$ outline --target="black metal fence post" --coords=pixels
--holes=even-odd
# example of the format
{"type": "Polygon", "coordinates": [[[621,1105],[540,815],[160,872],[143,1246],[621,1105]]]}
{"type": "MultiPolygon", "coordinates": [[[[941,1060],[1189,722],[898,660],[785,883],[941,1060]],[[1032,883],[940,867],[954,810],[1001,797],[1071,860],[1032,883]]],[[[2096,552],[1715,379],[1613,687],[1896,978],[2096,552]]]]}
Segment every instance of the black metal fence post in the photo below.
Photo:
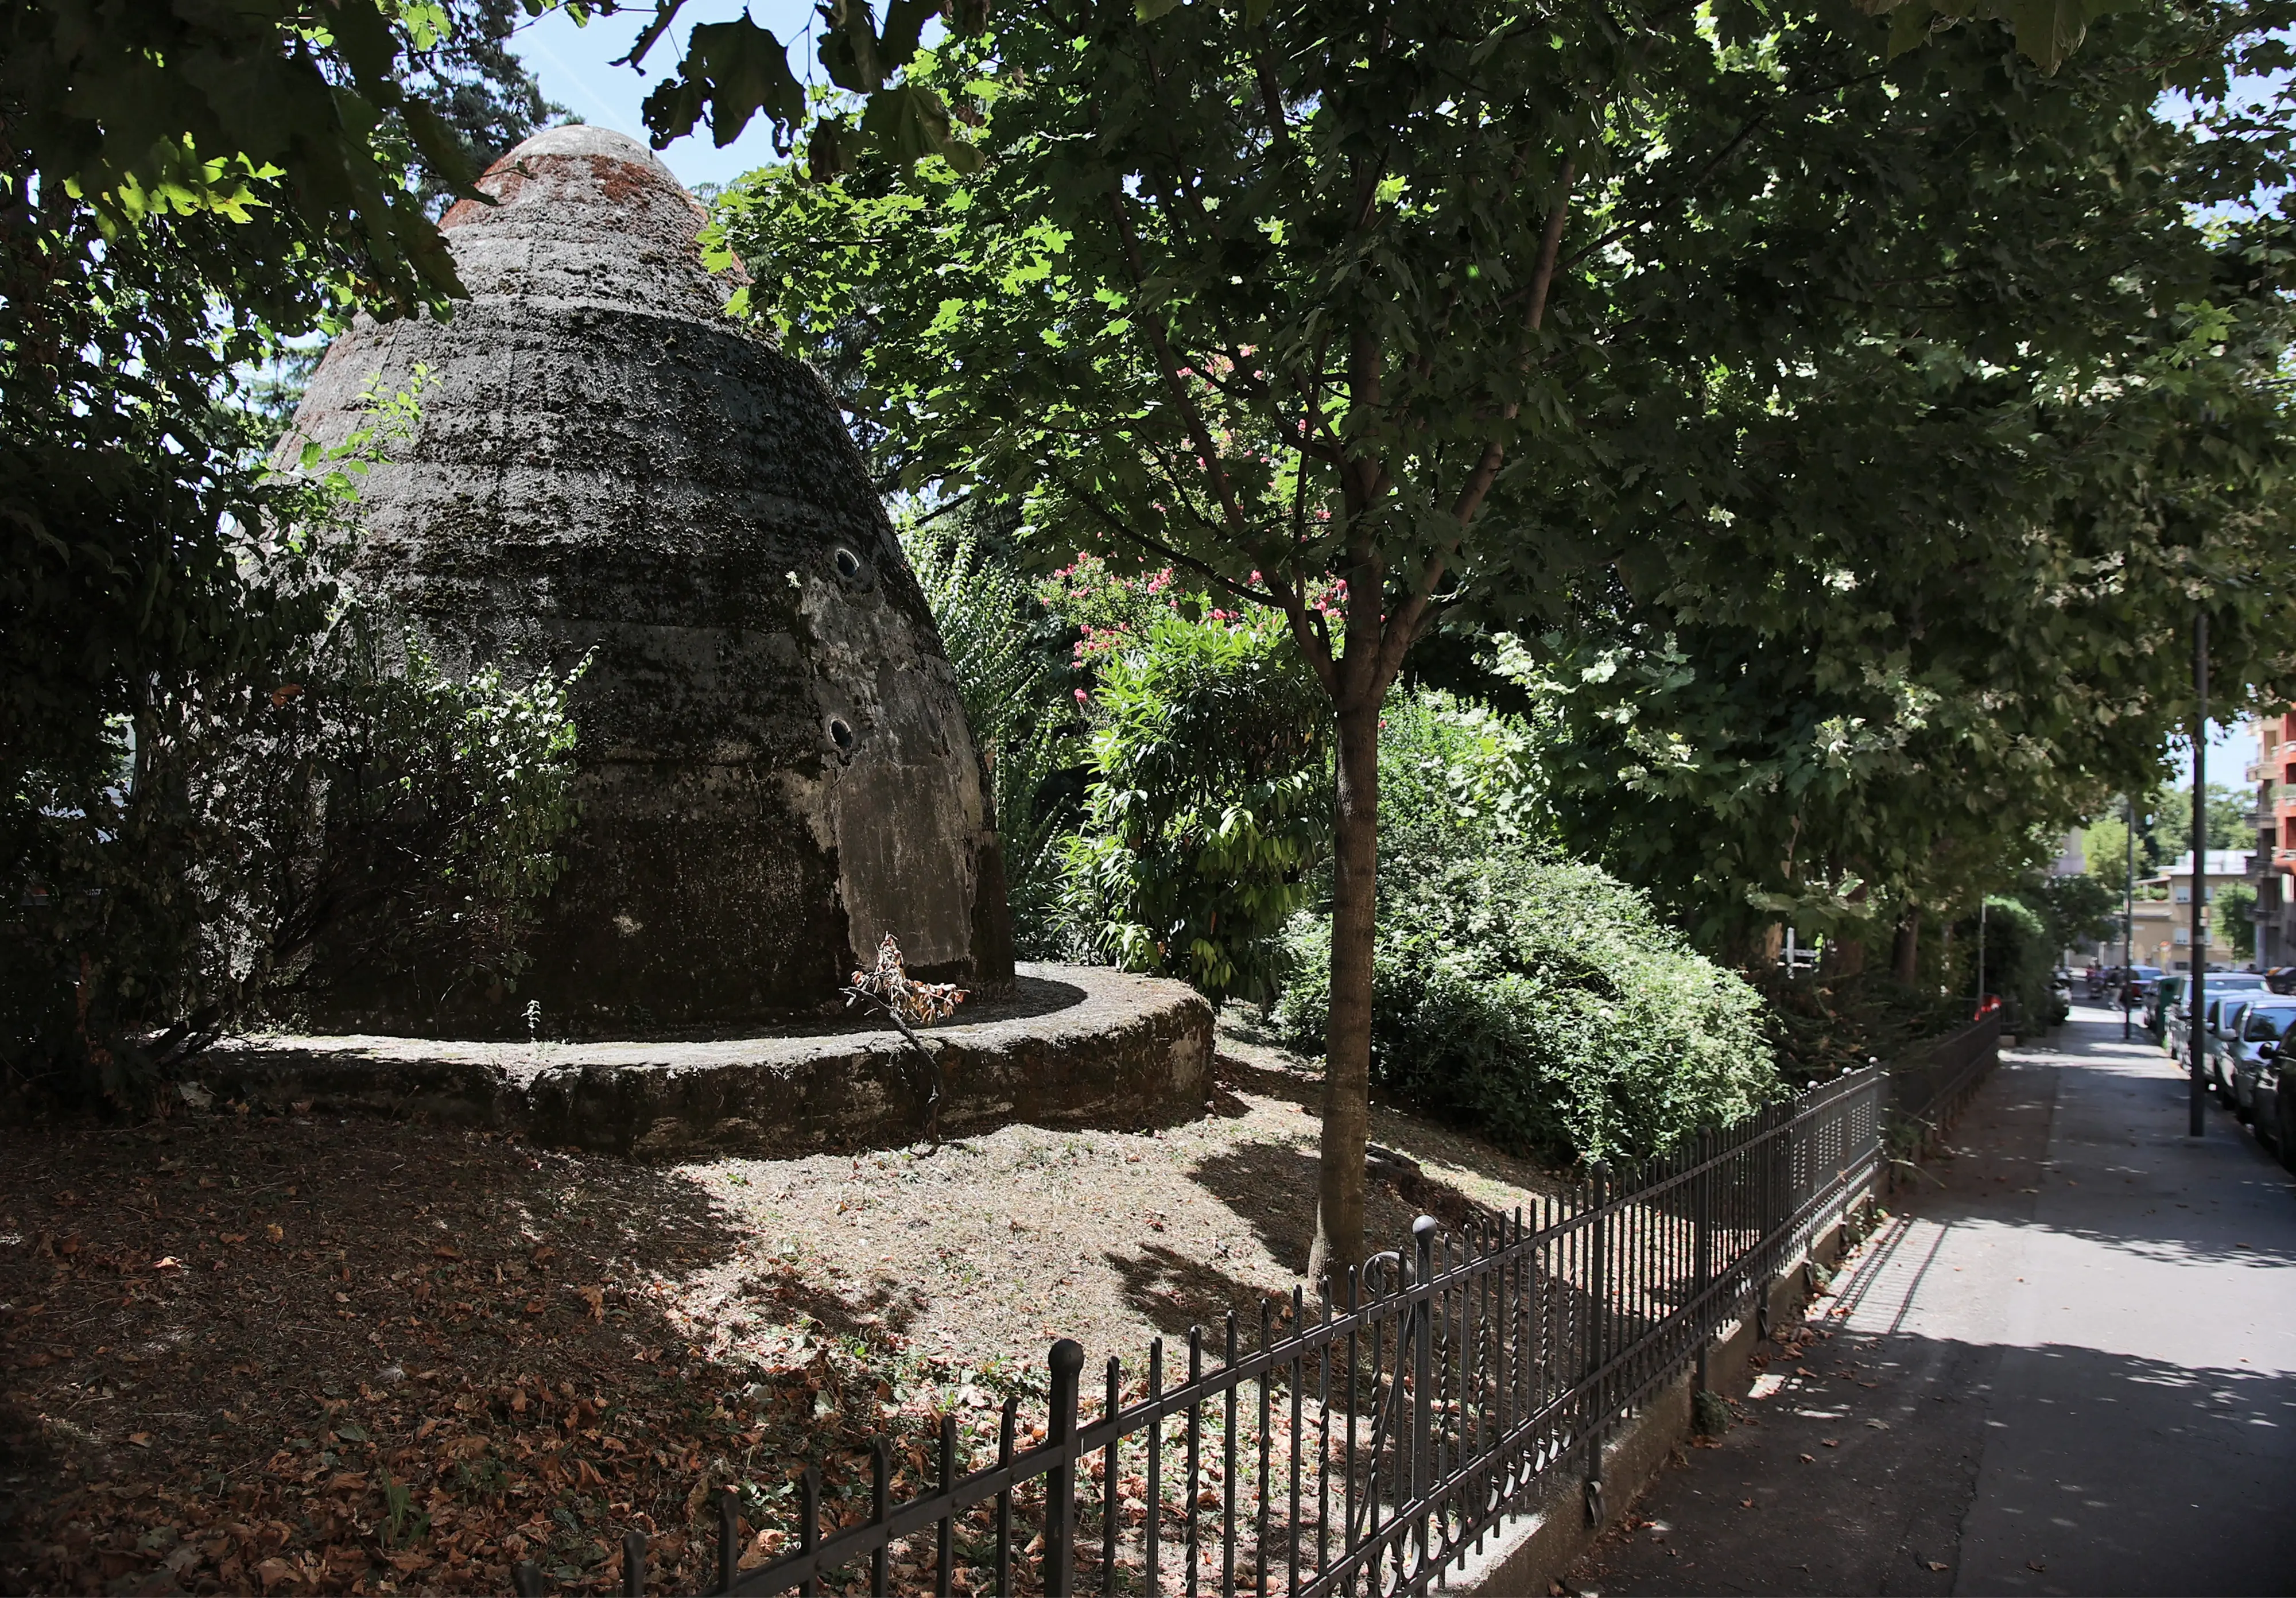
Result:
{"type": "Polygon", "coordinates": [[[1046,1598],[1070,1598],[1073,1585],[1073,1534],[1077,1467],[1073,1446],[1077,1430],[1079,1377],[1085,1353],[1079,1342],[1064,1338],[1054,1342],[1049,1355],[1050,1389],[1047,1446],[1062,1451],[1055,1459],[1048,1476],[1045,1512],[1044,1587],[1046,1598]]]}
{"type": "MultiPolygon", "coordinates": [[[[800,1478],[800,1513],[799,1533],[800,1553],[811,1555],[819,1546],[820,1501],[823,1479],[818,1468],[808,1466],[800,1478]]],[[[815,1598],[821,1589],[817,1573],[808,1570],[802,1579],[799,1590],[803,1598],[815,1598]]]]}
{"type": "MultiPolygon", "coordinates": [[[[936,1560],[935,1598],[952,1598],[954,1579],[954,1515],[945,1514],[939,1519],[936,1529],[936,1560]]],[[[954,1491],[956,1484],[956,1417],[953,1413],[943,1414],[939,1430],[939,1488],[944,1496],[954,1491]]]]}
{"type": "Polygon", "coordinates": [[[740,1545],[739,1527],[739,1496],[731,1486],[723,1489],[719,1496],[718,1593],[731,1593],[738,1578],[740,1545]]]}
{"type": "Polygon", "coordinates": [[[1710,1388],[1708,1363],[1716,1312],[1710,1298],[1713,1282],[1713,1238],[1711,1195],[1713,1175],[1709,1166],[1712,1139],[1702,1131],[1694,1141],[1693,1157],[1695,1174],[1692,1181],[1693,1224],[1694,1233],[1693,1300],[1699,1309],[1692,1318],[1693,1333],[1696,1340],[1694,1395],[1710,1388]]]}
{"type": "Polygon", "coordinates": [[[1603,1518],[1603,1422],[1607,1414],[1607,1280],[1608,1253],[1606,1233],[1610,1212],[1607,1165],[1599,1161],[1591,1168],[1587,1232],[1588,1351],[1585,1378],[1587,1387],[1587,1475],[1585,1490],[1589,1523],[1599,1526],[1603,1518]]]}
{"type": "MultiPolygon", "coordinates": [[[[1432,1454],[1431,1435],[1434,1399],[1432,1386],[1432,1333],[1435,1306],[1433,1247],[1439,1223],[1423,1214],[1414,1222],[1415,1299],[1410,1306],[1414,1340],[1412,1352],[1413,1418],[1408,1464],[1398,1488],[1398,1506],[1414,1503],[1426,1494],[1431,1484],[1432,1454]]],[[[1429,1548],[1426,1512],[1423,1509],[1414,1513],[1415,1537],[1420,1559],[1425,1560],[1429,1548]]],[[[1398,1348],[1398,1366],[1403,1356],[1398,1348]]]]}
{"type": "MultiPolygon", "coordinates": [[[[881,1436],[873,1439],[871,1454],[872,1473],[872,1526],[882,1527],[888,1519],[890,1509],[890,1451],[887,1440],[881,1436]]],[[[871,1598],[889,1598],[889,1548],[881,1541],[871,1553],[871,1598]]]]}

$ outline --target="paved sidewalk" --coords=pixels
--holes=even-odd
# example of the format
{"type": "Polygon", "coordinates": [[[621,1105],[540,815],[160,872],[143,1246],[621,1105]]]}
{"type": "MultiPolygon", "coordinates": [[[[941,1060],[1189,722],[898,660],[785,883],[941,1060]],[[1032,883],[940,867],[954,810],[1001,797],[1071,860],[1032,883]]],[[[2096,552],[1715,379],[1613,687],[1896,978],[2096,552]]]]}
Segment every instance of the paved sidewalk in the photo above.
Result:
{"type": "Polygon", "coordinates": [[[2010,1051],[1932,1164],[1811,1319],[1824,1329],[1793,1351],[1773,1350],[1767,1395],[1738,1407],[1743,1423],[1660,1477],[1638,1507],[1635,1528],[1607,1540],[1572,1577],[1575,1588],[1609,1593],[2296,1594],[2296,1183],[2213,1102],[2204,1139],[2185,1138],[2185,1086],[2174,1063],[2142,1037],[2123,1045],[2117,1012],[2077,1008],[2074,1020],[2040,1045],[2010,1051]]]}

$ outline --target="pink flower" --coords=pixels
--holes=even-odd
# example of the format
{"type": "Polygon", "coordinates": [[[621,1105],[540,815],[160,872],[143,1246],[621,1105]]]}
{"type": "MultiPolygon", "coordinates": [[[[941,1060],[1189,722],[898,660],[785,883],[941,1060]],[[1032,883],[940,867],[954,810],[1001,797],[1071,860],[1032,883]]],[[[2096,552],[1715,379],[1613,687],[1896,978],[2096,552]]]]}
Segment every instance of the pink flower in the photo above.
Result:
{"type": "Polygon", "coordinates": [[[1080,687],[1072,691],[1076,701],[1080,706],[1088,704],[1088,696],[1086,691],[1080,687]]]}

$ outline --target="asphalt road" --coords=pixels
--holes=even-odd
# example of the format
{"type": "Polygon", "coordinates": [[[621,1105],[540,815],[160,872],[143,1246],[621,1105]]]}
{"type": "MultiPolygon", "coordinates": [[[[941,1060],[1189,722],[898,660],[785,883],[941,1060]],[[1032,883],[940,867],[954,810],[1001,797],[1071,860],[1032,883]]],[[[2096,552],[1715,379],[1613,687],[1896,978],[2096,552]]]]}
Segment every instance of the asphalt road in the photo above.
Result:
{"type": "Polygon", "coordinates": [[[2213,1102],[2203,1139],[2186,1137],[2185,1087],[2175,1064],[2143,1037],[2123,1045],[2117,1012],[2086,1007],[2047,1041],[2009,1052],[1933,1162],[1810,1318],[1815,1332],[1793,1350],[1773,1348],[1767,1375],[1718,1446],[1694,1448],[1655,1482],[1630,1520],[1572,1574],[1574,1590],[1611,1594],[2296,1594],[2296,1182],[2213,1102]]]}

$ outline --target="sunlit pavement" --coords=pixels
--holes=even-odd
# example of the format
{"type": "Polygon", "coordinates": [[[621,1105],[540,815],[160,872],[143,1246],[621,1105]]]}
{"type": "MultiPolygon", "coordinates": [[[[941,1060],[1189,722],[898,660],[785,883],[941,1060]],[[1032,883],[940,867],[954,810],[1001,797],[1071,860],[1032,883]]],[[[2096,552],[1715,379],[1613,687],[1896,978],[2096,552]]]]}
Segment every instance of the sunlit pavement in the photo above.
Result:
{"type": "Polygon", "coordinates": [[[1660,1479],[1641,1508],[1651,1523],[1590,1560],[1573,1585],[1611,1592],[2216,1594],[2296,1592],[2296,1184],[2228,1113],[2210,1103],[2205,1137],[2187,1138],[2185,1078],[2145,1037],[2122,1044],[2118,1012],[2091,1008],[2040,1044],[2011,1051],[1949,1138],[1950,1151],[1898,1192],[1897,1216],[1866,1249],[1819,1316],[1835,1334],[1772,1366],[1785,1383],[1741,1411],[1749,1422],[1660,1479]]]}

